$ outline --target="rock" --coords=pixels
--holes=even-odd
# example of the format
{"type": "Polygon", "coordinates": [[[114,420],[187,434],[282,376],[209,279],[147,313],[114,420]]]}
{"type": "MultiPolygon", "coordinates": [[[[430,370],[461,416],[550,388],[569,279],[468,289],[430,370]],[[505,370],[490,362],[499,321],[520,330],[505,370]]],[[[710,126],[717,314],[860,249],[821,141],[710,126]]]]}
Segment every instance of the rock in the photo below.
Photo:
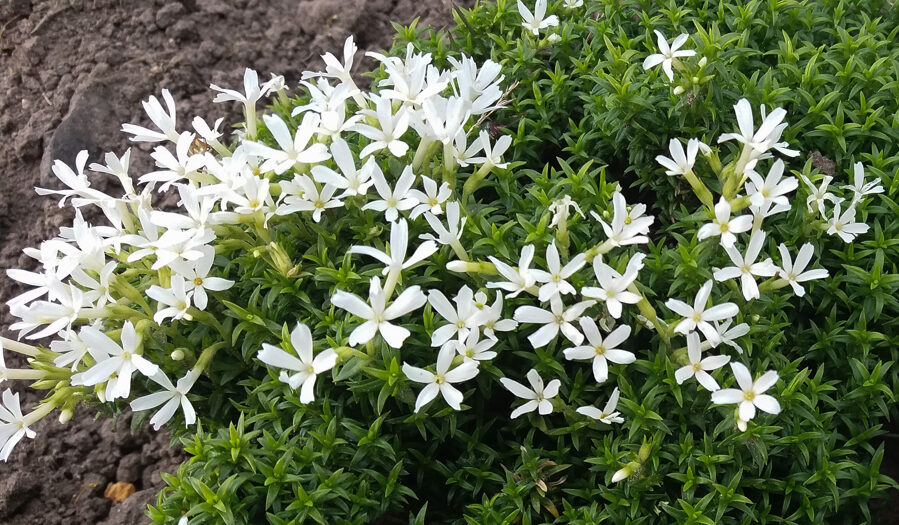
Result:
{"type": "Polygon", "coordinates": [[[124,457],[119,463],[116,473],[116,479],[121,482],[138,483],[141,479],[143,468],[142,455],[139,453],[131,453],[124,457]]]}
{"type": "Polygon", "coordinates": [[[148,523],[149,521],[145,514],[147,509],[147,506],[155,500],[156,489],[148,489],[136,492],[120,503],[113,506],[106,520],[102,521],[97,525],[131,525],[148,523]]]}
{"type": "Polygon", "coordinates": [[[186,13],[185,7],[180,2],[171,2],[173,3],[168,3],[156,12],[155,21],[157,26],[162,29],[165,29],[179,21],[186,13]]]}
{"type": "Polygon", "coordinates": [[[40,183],[46,187],[56,187],[57,183],[51,169],[54,160],[59,159],[73,167],[77,154],[82,150],[89,150],[92,159],[97,159],[99,154],[100,133],[110,133],[109,122],[116,122],[115,115],[107,102],[115,98],[107,85],[98,82],[90,84],[75,93],[70,103],[69,110],[51,136],[42,156],[40,175],[40,183]]]}
{"type": "Polygon", "coordinates": [[[39,484],[37,479],[24,472],[15,471],[8,475],[0,476],[0,517],[14,516],[16,511],[25,503],[39,492],[39,484]]]}

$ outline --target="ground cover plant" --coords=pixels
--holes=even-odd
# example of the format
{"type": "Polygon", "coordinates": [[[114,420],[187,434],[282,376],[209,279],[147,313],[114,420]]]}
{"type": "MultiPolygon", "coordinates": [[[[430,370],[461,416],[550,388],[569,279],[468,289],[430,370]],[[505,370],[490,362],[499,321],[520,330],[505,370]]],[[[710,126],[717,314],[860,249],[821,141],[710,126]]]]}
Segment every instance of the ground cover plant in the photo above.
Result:
{"type": "Polygon", "coordinates": [[[86,402],[112,415],[130,407],[155,426],[170,425],[190,456],[149,513],[159,523],[408,523],[849,523],[872,522],[871,503],[896,482],[879,473],[886,427],[895,415],[897,168],[899,57],[897,11],[887,2],[685,2],[670,4],[565,1],[491,2],[456,11],[457,26],[448,33],[401,27],[394,51],[378,55],[371,90],[350,75],[357,53],[351,37],[338,55],[325,55],[326,71],[304,73],[301,94],[288,95],[284,78],[261,79],[250,69],[240,90],[212,86],[218,102],[242,105],[247,119],[232,141],[210,120],[179,121],[174,95],[166,91],[144,103],[151,125],[123,125],[133,141],[160,143],[151,154],[159,169],[131,181],[129,152],[53,166],[63,189],[41,189],[73,207],[99,206],[108,224],[93,226],[81,219],[29,253],[45,271],[8,273],[34,289],[9,301],[22,340],[57,336],[46,348],[4,338],[5,350],[29,355],[31,369],[3,369],[6,380],[30,380],[49,393],[44,403],[24,415],[12,390],[3,392],[2,454],[6,458],[36,420],[86,402]],[[86,169],[119,179],[123,196],[109,196],[91,188],[86,169]],[[153,200],[166,190],[180,195],[179,212],[153,209],[153,200]]]}

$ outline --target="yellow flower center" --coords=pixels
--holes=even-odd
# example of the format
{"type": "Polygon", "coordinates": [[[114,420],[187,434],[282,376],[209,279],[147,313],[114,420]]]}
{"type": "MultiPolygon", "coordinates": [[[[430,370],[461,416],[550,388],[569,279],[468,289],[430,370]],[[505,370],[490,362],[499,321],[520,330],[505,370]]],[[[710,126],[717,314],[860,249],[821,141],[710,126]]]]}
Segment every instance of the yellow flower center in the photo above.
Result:
{"type": "Polygon", "coordinates": [[[196,277],[193,281],[194,285],[197,286],[201,286],[203,283],[203,279],[200,277],[196,277]]]}
{"type": "Polygon", "coordinates": [[[754,399],[755,395],[756,394],[752,391],[748,391],[744,393],[744,399],[748,401],[752,401],[754,399]]]}
{"type": "Polygon", "coordinates": [[[436,374],[438,375],[435,375],[434,382],[439,385],[445,383],[445,379],[444,375],[440,374],[436,374]]]}
{"type": "Polygon", "coordinates": [[[697,372],[701,370],[701,365],[698,363],[694,363],[692,366],[694,372],[697,372]]]}
{"type": "Polygon", "coordinates": [[[595,353],[598,355],[603,355],[606,351],[605,347],[601,345],[595,347],[595,353]]]}

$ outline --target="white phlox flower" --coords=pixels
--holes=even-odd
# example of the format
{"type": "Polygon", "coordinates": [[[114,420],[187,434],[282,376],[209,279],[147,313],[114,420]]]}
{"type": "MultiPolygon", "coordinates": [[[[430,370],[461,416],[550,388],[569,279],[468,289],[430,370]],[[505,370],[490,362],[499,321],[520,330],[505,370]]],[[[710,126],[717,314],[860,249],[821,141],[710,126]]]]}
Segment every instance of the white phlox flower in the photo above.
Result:
{"type": "Polygon", "coordinates": [[[436,236],[431,234],[420,234],[421,239],[438,243],[442,245],[452,245],[457,251],[466,252],[460,243],[461,238],[468,217],[462,217],[459,203],[456,201],[451,201],[446,204],[447,212],[446,214],[447,226],[445,227],[438,217],[428,211],[423,215],[436,236]]]}
{"type": "Polygon", "coordinates": [[[637,304],[643,297],[627,289],[634,282],[639,272],[643,267],[644,254],[636,253],[628,262],[624,275],[620,274],[602,261],[602,257],[596,257],[593,262],[594,273],[598,282],[599,287],[585,287],[580,290],[584,297],[604,302],[611,316],[616,319],[620,318],[624,304],[637,304]]]}
{"type": "Polygon", "coordinates": [[[770,203],[789,206],[789,202],[786,195],[798,188],[798,180],[794,177],[783,178],[784,166],[783,160],[779,159],[774,162],[765,179],[753,170],[747,168],[746,173],[750,180],[746,184],[746,191],[752,205],[758,208],[770,203]]]}
{"type": "Polygon", "coordinates": [[[655,218],[651,216],[641,216],[635,219],[628,214],[627,205],[624,196],[617,191],[612,195],[613,209],[613,217],[610,224],[605,222],[599,214],[594,211],[590,213],[600,223],[609,242],[614,246],[621,246],[648,242],[647,233],[655,218]]]}
{"type": "Polygon", "coordinates": [[[533,259],[535,249],[534,245],[527,245],[522,248],[518,266],[514,268],[507,264],[492,256],[487,257],[495,266],[499,275],[506,279],[505,281],[487,283],[487,288],[498,288],[510,292],[508,296],[509,298],[517,297],[522,291],[526,291],[532,288],[535,284],[536,280],[529,267],[533,259]]]}
{"type": "Polygon", "coordinates": [[[10,389],[6,389],[2,395],[2,404],[0,404],[0,460],[7,461],[14,447],[20,442],[23,437],[34,439],[36,432],[30,428],[25,416],[22,413],[18,393],[13,393],[10,389]]]}
{"type": "Polygon", "coordinates": [[[473,157],[469,155],[468,162],[472,164],[483,164],[492,168],[506,169],[509,163],[502,162],[502,156],[512,144],[512,137],[508,135],[503,135],[497,139],[495,143],[491,146],[489,133],[486,131],[480,131],[478,141],[479,148],[472,153],[483,150],[483,156],[473,157]]]}
{"type": "Polygon", "coordinates": [[[403,219],[391,224],[390,239],[387,252],[368,246],[351,246],[347,253],[367,255],[376,259],[386,265],[381,274],[389,276],[394,275],[397,279],[400,272],[422,261],[437,251],[438,247],[434,241],[427,241],[420,244],[410,257],[406,260],[406,255],[408,247],[408,223],[403,219]]]}
{"type": "Polygon", "coordinates": [[[828,228],[825,232],[830,235],[837,235],[845,242],[852,242],[857,235],[866,233],[869,229],[868,224],[856,222],[856,209],[852,205],[841,214],[841,207],[838,202],[834,207],[832,216],[828,221],[828,228]]]}
{"type": "Polygon", "coordinates": [[[673,81],[673,66],[674,60],[683,57],[693,56],[697,53],[693,50],[679,50],[686,43],[689,36],[688,34],[679,34],[670,45],[664,35],[660,31],[656,30],[655,31],[659,53],[647,56],[643,63],[643,69],[647,70],[660,64],[669,81],[673,81]]]}
{"type": "Polygon", "coordinates": [[[376,189],[381,199],[370,201],[363,206],[362,210],[372,210],[384,212],[387,221],[394,222],[399,218],[399,212],[410,210],[419,204],[419,200],[412,195],[411,190],[416,177],[410,165],[406,166],[393,188],[391,188],[379,166],[373,163],[372,178],[376,189]]]}
{"type": "Polygon", "coordinates": [[[578,320],[589,345],[578,346],[564,350],[565,358],[569,360],[592,360],[592,367],[595,380],[599,383],[604,383],[608,378],[608,362],[625,365],[632,363],[636,360],[636,356],[631,352],[617,348],[630,336],[631,330],[630,325],[620,325],[603,338],[595,321],[588,317],[583,317],[578,320]]]}
{"type": "Polygon", "coordinates": [[[151,95],[148,100],[142,102],[144,109],[151,121],[160,131],[156,131],[132,124],[123,124],[121,130],[126,133],[133,135],[130,140],[136,142],[158,142],[167,140],[177,144],[180,135],[176,130],[176,106],[173,98],[167,89],[162,89],[162,96],[168,111],[164,110],[162,105],[156,97],[151,95]]]}
{"type": "Polygon", "coordinates": [[[314,182],[308,175],[296,175],[292,181],[281,181],[281,187],[282,191],[281,198],[282,203],[275,210],[275,215],[287,215],[299,212],[312,212],[312,217],[315,222],[320,222],[323,212],[328,209],[343,207],[344,203],[338,198],[333,197],[338,187],[325,183],[320,191],[314,182]]]}
{"type": "Polygon", "coordinates": [[[728,302],[706,308],[710,296],[713,284],[713,280],[708,280],[699,290],[695,297],[693,307],[677,299],[670,299],[664,304],[667,308],[683,317],[676,325],[674,331],[682,334],[686,334],[698,329],[702,332],[711,343],[715,345],[720,341],[718,334],[711,322],[732,318],[738,314],[739,310],[736,304],[728,302]]]}
{"type": "Polygon", "coordinates": [[[813,182],[802,174],[798,175],[803,183],[807,186],[809,194],[806,200],[807,210],[810,214],[813,210],[813,205],[823,219],[825,216],[825,203],[828,199],[834,204],[841,203],[844,199],[836,196],[828,191],[828,188],[833,179],[833,176],[824,176],[819,186],[815,186],[813,182]]]}
{"type": "Polygon", "coordinates": [[[662,155],[656,156],[655,160],[666,169],[666,174],[670,176],[677,175],[683,175],[693,170],[695,164],[696,156],[699,150],[701,142],[697,139],[693,138],[688,140],[686,152],[680,140],[676,138],[672,138],[669,142],[669,148],[670,158],[662,155]]]}
{"type": "Polygon", "coordinates": [[[796,295],[800,297],[804,296],[805,292],[803,287],[800,283],[816,279],[822,279],[828,277],[828,271],[825,269],[814,269],[806,271],[808,265],[814,252],[813,244],[807,243],[800,248],[795,261],[793,261],[788,249],[782,242],[778,247],[781,257],[781,266],[778,270],[777,274],[789,283],[796,295]]]}
{"type": "Polygon", "coordinates": [[[274,138],[280,149],[275,149],[261,143],[248,141],[244,143],[247,152],[252,155],[256,155],[266,159],[259,168],[262,173],[272,171],[280,175],[297,164],[315,164],[330,159],[330,154],[326,145],[319,143],[309,144],[320,123],[320,116],[314,113],[307,113],[303,118],[294,136],[292,136],[285,122],[277,115],[264,115],[263,120],[267,128],[274,138]]]}
{"type": "Polygon", "coordinates": [[[271,79],[260,85],[258,75],[256,71],[250,68],[246,68],[243,76],[244,92],[242,93],[235,90],[222,88],[214,84],[210,84],[210,89],[218,92],[212,102],[219,103],[231,101],[242,102],[248,111],[255,111],[256,102],[270,93],[284,88],[284,80],[283,76],[273,75],[271,79]]]}
{"type": "Polygon", "coordinates": [[[200,170],[205,166],[206,156],[191,154],[189,150],[195,138],[192,133],[185,131],[176,141],[176,152],[174,156],[165,146],[157,146],[151,154],[157,165],[161,170],[150,172],[138,178],[140,184],[148,184],[162,182],[159,191],[167,191],[171,185],[185,179],[195,185],[200,175],[200,170]]]}
{"type": "Polygon", "coordinates": [[[229,289],[234,285],[233,281],[209,275],[214,261],[215,254],[213,246],[205,246],[201,249],[203,256],[194,261],[176,261],[171,264],[171,269],[185,280],[185,290],[192,293],[192,303],[200,310],[205,310],[208,303],[207,291],[223,291],[229,289]]]}
{"type": "Polygon", "coordinates": [[[497,352],[490,350],[498,341],[489,338],[481,339],[478,330],[475,328],[469,332],[468,336],[463,340],[450,341],[445,344],[452,344],[459,355],[463,356],[465,361],[473,360],[478,361],[491,360],[496,357],[497,352]]]}
{"type": "Polygon", "coordinates": [[[564,0],[563,5],[566,8],[571,9],[583,6],[583,0],[564,0]]]}
{"type": "Polygon", "coordinates": [[[555,227],[562,223],[567,223],[571,209],[572,209],[583,218],[585,217],[579,205],[568,195],[565,195],[561,198],[556,200],[548,207],[548,211],[553,215],[549,227],[555,227]]]}
{"type": "Polygon", "coordinates": [[[738,217],[731,218],[731,205],[723,196],[714,207],[715,217],[711,223],[704,224],[698,231],[697,236],[697,240],[703,240],[710,237],[720,236],[720,244],[726,248],[732,247],[736,241],[736,234],[748,231],[752,228],[753,219],[751,215],[742,215],[738,217]]]}
{"type": "Polygon", "coordinates": [[[281,369],[278,380],[289,385],[292,390],[300,389],[299,401],[303,404],[311,403],[314,399],[314,387],[318,375],[328,371],[335,366],[338,356],[334,349],[327,349],[313,356],[313,339],[309,327],[299,322],[290,335],[290,344],[296,354],[289,353],[283,349],[263,342],[263,348],[257,354],[257,359],[270,366],[281,369]]]}
{"type": "Polygon", "coordinates": [[[406,107],[401,107],[394,115],[391,105],[391,101],[386,98],[372,95],[372,99],[375,104],[375,110],[362,110],[365,115],[377,119],[379,127],[377,128],[368,124],[359,123],[350,128],[372,141],[361,150],[359,157],[364,158],[373,153],[386,149],[395,157],[403,157],[409,149],[409,145],[401,140],[409,126],[410,114],[406,107]]]}
{"type": "Polygon", "coordinates": [[[331,299],[332,304],[364,320],[364,323],[355,328],[349,337],[348,345],[355,346],[366,343],[373,339],[376,334],[380,333],[384,340],[390,346],[394,348],[400,348],[405,340],[411,333],[405,328],[389,322],[422,307],[428,301],[419,286],[413,286],[405,289],[390,305],[386,307],[387,297],[377,277],[372,277],[370,286],[368,303],[352,293],[337,290],[331,299]]]}
{"type": "Polygon", "coordinates": [[[787,149],[787,144],[778,141],[782,132],[786,125],[783,121],[786,116],[786,111],[782,108],[777,108],[769,114],[765,114],[764,105],[761,109],[762,121],[759,130],[755,131],[752,109],[748,99],[740,99],[734,107],[739,129],[739,133],[726,133],[721,135],[718,140],[719,143],[731,140],[736,140],[744,145],[743,151],[738,168],[742,168],[739,172],[753,169],[757,161],[766,157],[769,150],[774,149],[787,156],[794,157],[798,155],[798,151],[787,149]]]}
{"type": "Polygon", "coordinates": [[[147,296],[159,303],[157,312],[154,316],[154,320],[157,324],[161,324],[165,319],[170,318],[174,320],[185,319],[190,321],[191,317],[187,312],[191,306],[191,302],[194,292],[189,290],[186,281],[181,275],[175,274],[170,279],[170,288],[164,288],[157,285],[153,285],[145,291],[147,296]]]}
{"type": "Polygon", "coordinates": [[[551,399],[557,396],[561,383],[559,379],[554,379],[545,385],[539,374],[534,368],[527,372],[526,376],[531,387],[529,388],[518,382],[508,378],[499,378],[504,387],[517,397],[527,400],[524,404],[515,409],[511,414],[511,418],[514,419],[528,412],[536,411],[543,416],[550,414],[553,410],[551,399]]]}
{"type": "Polygon", "coordinates": [[[675,371],[675,378],[678,384],[682,384],[691,377],[695,377],[698,382],[708,391],[713,392],[721,388],[709,372],[721,368],[730,361],[730,356],[723,355],[713,356],[702,358],[700,341],[697,333],[693,332],[687,335],[687,352],[689,363],[675,371]]]}
{"type": "Polygon", "coordinates": [[[303,72],[302,79],[307,80],[314,77],[325,77],[335,79],[348,86],[350,95],[355,97],[359,96],[361,92],[357,87],[352,77],[352,70],[358,48],[354,41],[354,37],[351,35],[345,40],[343,50],[343,63],[332,53],[328,52],[320,56],[326,65],[325,72],[303,72]]]}
{"type": "Polygon", "coordinates": [[[372,156],[360,168],[356,169],[354,157],[346,141],[337,137],[332,143],[330,149],[332,158],[339,168],[341,173],[336,172],[330,168],[320,164],[313,165],[311,172],[315,181],[323,184],[327,184],[344,191],[338,198],[359,195],[366,195],[369,189],[374,183],[372,176],[376,162],[372,156]]]}
{"type": "Polygon", "coordinates": [[[449,323],[436,329],[433,333],[431,339],[431,346],[441,346],[455,336],[460,340],[465,339],[471,330],[481,325],[482,312],[474,304],[472,290],[465,284],[453,299],[457,306],[453,306],[443,293],[435,289],[429,290],[428,301],[432,308],[449,323]]]}
{"type": "Polygon", "coordinates": [[[533,13],[523,4],[521,0],[517,0],[517,5],[518,11],[523,20],[521,25],[535,36],[539,35],[539,30],[558,25],[559,21],[557,15],[546,16],[547,0],[537,0],[533,13]]]}
{"type": "MultiPolygon", "coordinates": [[[[609,399],[602,410],[592,406],[583,406],[576,409],[576,412],[583,415],[610,425],[614,423],[623,423],[624,419],[616,409],[620,396],[620,390],[616,387],[613,391],[609,399]]],[[[615,480],[612,481],[621,481],[615,480]]]]}
{"type": "Polygon", "coordinates": [[[511,331],[518,327],[518,322],[512,319],[502,319],[503,311],[503,294],[497,291],[496,299],[492,305],[481,308],[481,324],[485,336],[493,340],[497,340],[496,332],[502,332],[511,331]]]}
{"type": "Polygon", "coordinates": [[[749,333],[750,329],[748,323],[741,323],[731,328],[732,319],[728,319],[721,322],[715,321],[714,325],[720,339],[720,341],[713,346],[711,342],[703,343],[703,350],[705,346],[712,347],[718,344],[723,343],[728,345],[735,349],[738,353],[742,354],[745,350],[734,340],[749,333]]]}
{"type": "Polygon", "coordinates": [[[562,267],[559,253],[554,240],[547,248],[546,253],[547,271],[532,269],[531,273],[538,283],[544,283],[539,289],[538,298],[541,302],[545,302],[552,296],[559,294],[574,294],[576,290],[567,280],[584,266],[586,262],[586,255],[580,252],[562,267]]]}
{"type": "Polygon", "coordinates": [[[106,354],[104,358],[98,361],[94,366],[83,372],[72,376],[72,385],[92,386],[106,382],[105,400],[129,397],[133,372],[137,370],[149,378],[159,371],[158,366],[137,353],[142,348],[141,339],[130,321],[126,321],[122,327],[120,335],[121,344],[117,343],[100,330],[91,326],[81,327],[79,337],[91,350],[92,355],[98,356],[106,354]]]}
{"type": "Polygon", "coordinates": [[[581,317],[586,310],[597,303],[592,300],[579,302],[565,309],[560,294],[555,294],[550,297],[550,310],[527,305],[518,307],[513,315],[513,319],[520,323],[542,324],[543,326],[527,337],[535,349],[545,346],[555,338],[560,331],[575,345],[580,345],[584,339],[583,335],[572,323],[581,317]]]}
{"type": "Polygon", "coordinates": [[[443,211],[441,205],[451,196],[452,191],[447,182],[444,182],[438,186],[437,182],[429,177],[421,175],[422,184],[425,191],[423,192],[417,189],[411,189],[408,194],[413,198],[417,200],[419,204],[414,207],[410,213],[410,218],[414,219],[426,212],[436,215],[440,215],[443,211]]]}
{"type": "Polygon", "coordinates": [[[151,417],[150,422],[156,432],[173,417],[180,405],[184,416],[185,427],[192,425],[196,422],[196,412],[187,395],[198,377],[196,371],[190,370],[177,381],[177,385],[173,385],[166,375],[161,370],[148,378],[163,387],[163,391],[152,393],[138,398],[130,402],[131,409],[136,412],[156,408],[162,404],[162,408],[151,417]]]}
{"type": "Polygon", "coordinates": [[[85,300],[83,292],[77,287],[59,282],[50,283],[49,294],[54,301],[37,300],[27,304],[18,303],[10,305],[10,314],[21,319],[10,326],[10,330],[19,330],[20,336],[30,339],[38,339],[55,334],[61,331],[69,330],[74,322],[83,315],[84,310],[90,304],[85,300]],[[30,333],[35,329],[46,324],[43,329],[35,333],[30,333]]]}
{"type": "Polygon", "coordinates": [[[775,398],[764,393],[777,382],[779,377],[776,371],[768,371],[754,381],[746,366],[738,362],[731,362],[731,367],[738,384],[738,389],[731,388],[718,390],[712,393],[711,399],[714,404],[738,404],[738,418],[744,422],[740,429],[745,431],[745,423],[753,419],[756,413],[756,408],[770,414],[775,415],[781,411],[781,407],[775,398]]]}
{"type": "Polygon", "coordinates": [[[464,398],[463,394],[452,384],[464,382],[473,378],[478,374],[478,361],[472,360],[465,361],[452,369],[450,367],[456,352],[448,347],[439,351],[434,372],[412,366],[404,362],[402,369],[406,377],[412,381],[426,385],[419,394],[416,400],[414,411],[416,413],[424,406],[441,394],[448,405],[455,410],[461,410],[461,403],[464,398]]]}
{"type": "Polygon", "coordinates": [[[777,273],[777,269],[770,258],[756,262],[764,243],[766,235],[764,231],[758,230],[753,233],[747,246],[745,255],[741,254],[734,246],[724,247],[734,266],[719,269],[714,271],[714,278],[718,281],[740,278],[743,296],[747,301],[759,298],[760,292],[755,277],[771,277],[777,273]]]}
{"type": "Polygon", "coordinates": [[[845,185],[840,188],[852,191],[853,197],[850,206],[851,207],[867,195],[883,193],[885,189],[880,185],[879,180],[874,180],[870,182],[865,182],[864,167],[861,162],[856,162],[854,165],[853,185],[845,185]]]}

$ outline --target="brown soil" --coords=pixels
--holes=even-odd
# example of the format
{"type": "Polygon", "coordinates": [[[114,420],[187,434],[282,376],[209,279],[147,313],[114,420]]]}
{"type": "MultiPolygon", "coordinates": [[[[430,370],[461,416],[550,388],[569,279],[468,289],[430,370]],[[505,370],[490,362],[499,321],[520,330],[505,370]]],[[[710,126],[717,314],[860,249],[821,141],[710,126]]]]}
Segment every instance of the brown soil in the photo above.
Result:
{"type": "MultiPolygon", "coordinates": [[[[272,72],[283,74],[292,86],[304,69],[319,67],[319,55],[328,50],[340,54],[344,37],[353,33],[361,50],[376,50],[389,46],[393,33],[390,21],[407,24],[419,16],[421,25],[445,25],[451,18],[452,0],[133,0],[0,0],[0,211],[0,269],[33,266],[21,249],[53,236],[71,216],[69,209],[60,209],[53,198],[37,198],[34,186],[56,187],[49,166],[54,158],[72,164],[78,151],[88,149],[93,163],[107,151],[123,152],[130,145],[119,129],[123,122],[147,123],[139,102],[167,87],[177,100],[179,128],[184,129],[195,114],[211,120],[224,115],[228,124],[239,116],[237,105],[213,104],[207,85],[240,86],[244,67],[254,67],[264,79],[272,72]]],[[[0,524],[131,524],[148,522],[142,513],[162,485],[159,473],[174,471],[183,457],[165,432],[155,433],[146,427],[132,435],[128,416],[119,419],[116,431],[112,421],[81,411],[67,426],[48,419],[37,425],[38,438],[18,445],[7,464],[0,464],[0,524]],[[103,496],[107,484],[120,481],[133,483],[138,491],[117,506],[103,496]]],[[[2,272],[0,276],[0,302],[22,290],[2,272]]],[[[11,319],[5,306],[0,307],[0,332],[7,336],[11,319]]],[[[28,407],[40,398],[20,385],[10,385],[22,394],[28,407]]],[[[92,184],[104,190],[102,178],[92,184]]]]}

